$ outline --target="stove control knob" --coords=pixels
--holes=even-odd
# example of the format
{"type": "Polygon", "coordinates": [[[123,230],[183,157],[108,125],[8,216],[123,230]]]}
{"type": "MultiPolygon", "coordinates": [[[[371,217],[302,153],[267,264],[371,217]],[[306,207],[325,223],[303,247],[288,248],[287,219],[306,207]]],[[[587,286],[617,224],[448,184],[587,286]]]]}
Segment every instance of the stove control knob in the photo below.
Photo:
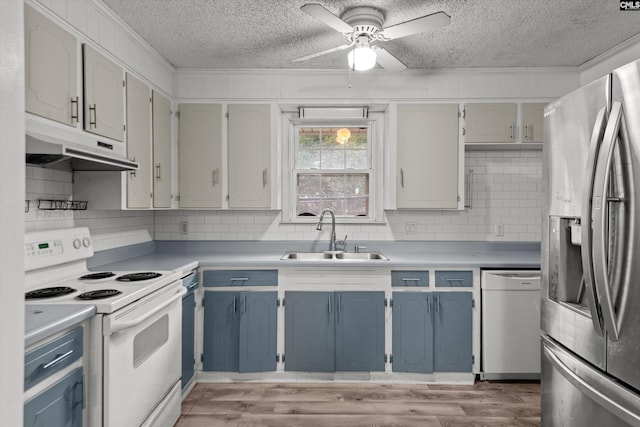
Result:
{"type": "Polygon", "coordinates": [[[73,247],[76,249],[80,249],[82,245],[82,244],[81,240],[76,238],[76,239],[73,240],[73,247]]]}
{"type": "Polygon", "coordinates": [[[83,246],[86,248],[90,247],[91,243],[90,239],[87,237],[85,237],[82,242],[83,246]]]}

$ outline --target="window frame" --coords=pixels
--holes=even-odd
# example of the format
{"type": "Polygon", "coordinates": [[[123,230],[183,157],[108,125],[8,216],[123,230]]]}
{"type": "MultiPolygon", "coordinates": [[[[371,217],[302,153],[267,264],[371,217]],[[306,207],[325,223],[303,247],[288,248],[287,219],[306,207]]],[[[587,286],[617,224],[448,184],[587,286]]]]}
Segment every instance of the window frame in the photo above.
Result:
{"type": "MultiPolygon", "coordinates": [[[[382,150],[384,113],[370,112],[368,119],[355,119],[345,120],[299,119],[295,113],[283,114],[283,128],[288,129],[284,136],[283,159],[284,166],[283,171],[282,223],[299,223],[304,224],[317,222],[318,216],[304,216],[300,217],[296,215],[297,189],[297,178],[299,171],[296,167],[296,163],[298,152],[298,128],[303,127],[367,127],[370,159],[370,169],[349,169],[325,170],[325,174],[360,173],[367,173],[369,177],[369,213],[367,217],[336,216],[336,222],[341,223],[363,224],[370,223],[384,223],[384,218],[382,206],[383,161],[382,150]]],[[[303,169],[301,174],[321,174],[320,169],[303,169]]]]}

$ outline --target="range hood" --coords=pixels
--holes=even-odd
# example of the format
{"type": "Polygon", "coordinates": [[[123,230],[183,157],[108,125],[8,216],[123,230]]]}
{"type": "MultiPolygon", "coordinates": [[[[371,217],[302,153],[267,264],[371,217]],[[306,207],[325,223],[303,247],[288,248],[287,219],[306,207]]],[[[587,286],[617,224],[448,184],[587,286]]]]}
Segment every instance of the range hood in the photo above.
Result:
{"type": "Polygon", "coordinates": [[[61,129],[57,127],[43,128],[41,123],[36,126],[31,126],[28,119],[26,131],[26,163],[48,168],[69,169],[76,171],[130,171],[139,169],[138,163],[129,160],[122,154],[123,146],[122,142],[114,142],[100,139],[96,136],[80,131],[61,129]]]}

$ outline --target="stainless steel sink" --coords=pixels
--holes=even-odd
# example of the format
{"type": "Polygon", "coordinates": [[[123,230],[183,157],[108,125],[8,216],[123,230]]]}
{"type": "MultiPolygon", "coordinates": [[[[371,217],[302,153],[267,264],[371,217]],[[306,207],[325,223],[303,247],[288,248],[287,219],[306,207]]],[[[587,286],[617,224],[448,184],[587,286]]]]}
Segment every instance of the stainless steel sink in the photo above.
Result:
{"type": "Polygon", "coordinates": [[[380,260],[386,261],[388,258],[378,252],[363,252],[359,253],[337,252],[298,252],[293,251],[289,252],[286,252],[281,259],[284,260],[291,260],[310,261],[323,260],[346,261],[350,260],[357,261],[380,260]]]}

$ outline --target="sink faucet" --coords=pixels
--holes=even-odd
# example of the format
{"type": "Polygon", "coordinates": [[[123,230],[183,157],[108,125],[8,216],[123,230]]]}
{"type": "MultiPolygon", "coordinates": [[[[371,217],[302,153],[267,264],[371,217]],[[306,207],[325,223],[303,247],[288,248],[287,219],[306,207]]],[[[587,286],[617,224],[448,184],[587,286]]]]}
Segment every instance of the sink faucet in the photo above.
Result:
{"type": "Polygon", "coordinates": [[[336,249],[336,245],[335,222],[335,216],[334,212],[330,209],[324,209],[321,214],[319,221],[316,227],[318,231],[322,230],[322,224],[325,213],[329,213],[331,216],[331,227],[332,225],[329,247],[329,251],[334,252],[336,249]]]}

